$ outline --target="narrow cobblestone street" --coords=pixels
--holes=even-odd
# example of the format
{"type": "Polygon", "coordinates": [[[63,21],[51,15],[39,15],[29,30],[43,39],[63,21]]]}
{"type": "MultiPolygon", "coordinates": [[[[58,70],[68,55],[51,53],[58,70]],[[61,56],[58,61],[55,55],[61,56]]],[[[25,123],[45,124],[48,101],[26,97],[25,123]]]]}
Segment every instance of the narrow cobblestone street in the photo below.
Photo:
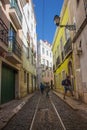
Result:
{"type": "Polygon", "coordinates": [[[22,108],[14,117],[10,120],[5,128],[2,129],[5,130],[42,130],[40,129],[45,130],[86,130],[87,128],[87,120],[81,116],[78,112],[78,111],[74,110],[57,96],[52,92],[50,92],[50,96],[48,99],[45,95],[45,93],[42,95],[38,92],[34,94],[22,108]],[[55,110],[54,108],[55,105],[55,110]],[[59,117],[58,115],[59,113],[59,117]]]}
{"type": "Polygon", "coordinates": [[[87,130],[87,64],[86,59],[87,61],[87,0],[37,0],[0,0],[0,130],[87,130]]]}

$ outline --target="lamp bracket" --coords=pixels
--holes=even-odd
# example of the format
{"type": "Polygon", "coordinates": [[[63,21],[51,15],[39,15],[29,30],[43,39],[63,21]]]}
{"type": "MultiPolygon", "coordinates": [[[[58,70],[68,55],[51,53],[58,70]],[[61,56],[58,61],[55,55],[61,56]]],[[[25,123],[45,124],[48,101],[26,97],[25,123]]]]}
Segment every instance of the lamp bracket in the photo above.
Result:
{"type": "Polygon", "coordinates": [[[64,27],[71,31],[76,30],[76,26],[74,25],[59,25],[60,27],[64,27]]]}

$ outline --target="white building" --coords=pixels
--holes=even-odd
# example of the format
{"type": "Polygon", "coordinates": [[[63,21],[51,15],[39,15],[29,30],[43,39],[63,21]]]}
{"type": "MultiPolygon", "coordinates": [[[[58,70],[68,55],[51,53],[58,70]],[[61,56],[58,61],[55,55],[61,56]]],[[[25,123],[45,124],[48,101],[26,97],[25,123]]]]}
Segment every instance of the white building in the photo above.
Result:
{"type": "Polygon", "coordinates": [[[23,97],[26,93],[26,90],[28,94],[29,93],[33,92],[36,88],[36,60],[37,46],[37,42],[36,27],[36,20],[35,16],[34,11],[32,0],[20,0],[20,4],[22,8],[21,7],[22,12],[21,10],[23,18],[22,21],[22,31],[23,37],[22,35],[23,41],[23,51],[22,60],[23,60],[21,72],[24,77],[25,80],[24,83],[22,79],[21,83],[21,92],[23,97]]]}
{"type": "Polygon", "coordinates": [[[52,57],[53,59],[51,48],[52,47],[51,44],[50,44],[46,41],[44,41],[40,40],[37,44],[37,75],[38,87],[40,84],[40,82],[47,82],[51,83],[51,79],[53,82],[53,61],[52,57]]]}

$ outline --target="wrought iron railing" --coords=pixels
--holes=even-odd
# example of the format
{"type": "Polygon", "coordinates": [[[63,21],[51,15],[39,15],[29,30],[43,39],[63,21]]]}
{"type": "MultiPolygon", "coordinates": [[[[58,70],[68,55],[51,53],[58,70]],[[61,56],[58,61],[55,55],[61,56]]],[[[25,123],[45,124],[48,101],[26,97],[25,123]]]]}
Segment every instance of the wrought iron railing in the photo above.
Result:
{"type": "Polygon", "coordinates": [[[5,43],[7,47],[8,45],[8,29],[4,22],[3,22],[1,18],[0,19],[0,40],[4,43],[5,43]]]}
{"type": "Polygon", "coordinates": [[[12,47],[12,52],[15,53],[21,60],[21,48],[19,44],[14,36],[10,36],[9,35],[8,40],[10,43],[12,47]]]}

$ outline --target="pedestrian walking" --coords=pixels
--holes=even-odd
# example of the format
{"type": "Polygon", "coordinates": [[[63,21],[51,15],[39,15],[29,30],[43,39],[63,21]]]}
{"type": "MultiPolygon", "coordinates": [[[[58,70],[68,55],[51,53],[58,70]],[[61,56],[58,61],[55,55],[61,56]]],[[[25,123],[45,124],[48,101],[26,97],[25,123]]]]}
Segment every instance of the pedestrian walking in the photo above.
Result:
{"type": "Polygon", "coordinates": [[[65,80],[62,81],[62,85],[64,86],[64,98],[63,96],[64,100],[68,90],[69,92],[70,90],[71,95],[74,96],[73,93],[71,84],[70,77],[68,75],[65,80]]]}
{"type": "Polygon", "coordinates": [[[40,90],[43,95],[44,92],[44,85],[41,81],[40,86],[40,90]]]}
{"type": "Polygon", "coordinates": [[[50,87],[49,82],[47,82],[45,87],[46,97],[50,97],[49,96],[50,87]]]}

